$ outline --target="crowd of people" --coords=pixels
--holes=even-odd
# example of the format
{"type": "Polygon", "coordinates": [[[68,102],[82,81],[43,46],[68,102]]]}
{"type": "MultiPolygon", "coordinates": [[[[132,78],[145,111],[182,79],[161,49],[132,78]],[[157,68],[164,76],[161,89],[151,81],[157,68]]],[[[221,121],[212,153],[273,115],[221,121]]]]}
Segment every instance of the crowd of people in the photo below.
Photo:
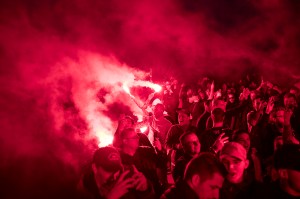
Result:
{"type": "Polygon", "coordinates": [[[142,108],[144,113],[144,120],[139,122],[128,116],[121,117],[115,133],[113,145],[100,148],[95,152],[92,163],[83,176],[79,186],[85,198],[198,198],[202,199],[209,198],[234,199],[245,198],[300,198],[300,97],[300,90],[296,87],[284,88],[259,78],[254,78],[247,74],[241,81],[235,83],[221,82],[216,83],[211,79],[204,77],[193,84],[179,84],[177,80],[173,78],[166,82],[161,92],[150,95],[142,108]],[[148,129],[141,133],[140,128],[146,125],[148,129]]]}

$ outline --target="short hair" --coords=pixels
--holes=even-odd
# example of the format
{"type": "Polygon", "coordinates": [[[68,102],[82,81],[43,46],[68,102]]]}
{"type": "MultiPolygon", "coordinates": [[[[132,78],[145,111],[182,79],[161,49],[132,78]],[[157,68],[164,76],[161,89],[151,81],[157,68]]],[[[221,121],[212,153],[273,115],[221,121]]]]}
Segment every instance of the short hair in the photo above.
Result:
{"type": "Polygon", "coordinates": [[[201,179],[201,182],[203,182],[210,178],[216,173],[218,173],[224,177],[227,173],[225,168],[223,164],[211,153],[207,152],[202,152],[197,156],[190,161],[186,167],[184,174],[184,180],[190,180],[195,175],[199,175],[201,179]]]}
{"type": "Polygon", "coordinates": [[[220,108],[214,108],[212,111],[212,118],[214,121],[215,122],[222,122],[224,120],[225,114],[224,110],[220,108]]]}
{"type": "Polygon", "coordinates": [[[189,135],[194,134],[197,136],[196,131],[198,130],[194,127],[192,127],[190,128],[179,137],[179,142],[180,140],[181,145],[183,145],[183,142],[185,138],[189,135]]]}
{"type": "Polygon", "coordinates": [[[242,134],[248,134],[250,136],[249,132],[247,130],[243,129],[236,129],[238,130],[234,131],[232,138],[233,141],[236,141],[237,137],[242,134]]]}

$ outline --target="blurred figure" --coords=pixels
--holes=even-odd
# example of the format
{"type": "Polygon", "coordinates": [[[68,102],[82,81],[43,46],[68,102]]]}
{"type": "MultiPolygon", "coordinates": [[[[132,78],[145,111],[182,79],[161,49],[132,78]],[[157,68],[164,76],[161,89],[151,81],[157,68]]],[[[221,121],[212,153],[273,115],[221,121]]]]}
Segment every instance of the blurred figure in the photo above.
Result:
{"type": "Polygon", "coordinates": [[[274,166],[277,172],[278,177],[278,181],[269,185],[253,196],[253,198],[257,198],[261,199],[265,198],[282,199],[293,199],[300,198],[300,145],[296,144],[284,144],[275,152],[274,161],[274,166]]]}
{"type": "Polygon", "coordinates": [[[151,131],[148,136],[150,141],[152,141],[153,145],[158,148],[165,150],[165,146],[166,138],[168,132],[172,125],[172,123],[164,117],[164,113],[165,109],[163,104],[159,103],[155,105],[153,109],[153,117],[150,118],[149,123],[149,124],[151,131]]]}
{"type": "Polygon", "coordinates": [[[286,109],[291,111],[294,112],[297,107],[297,102],[296,97],[295,95],[291,93],[288,93],[284,95],[284,106],[286,109]]]}
{"type": "Polygon", "coordinates": [[[224,179],[225,171],[224,167],[218,160],[215,156],[209,153],[203,153],[198,156],[192,159],[188,164],[185,171],[183,180],[179,180],[176,185],[172,187],[168,190],[162,195],[161,199],[180,199],[184,198],[193,199],[210,199],[208,198],[219,199],[219,191],[222,186],[224,179]]]}

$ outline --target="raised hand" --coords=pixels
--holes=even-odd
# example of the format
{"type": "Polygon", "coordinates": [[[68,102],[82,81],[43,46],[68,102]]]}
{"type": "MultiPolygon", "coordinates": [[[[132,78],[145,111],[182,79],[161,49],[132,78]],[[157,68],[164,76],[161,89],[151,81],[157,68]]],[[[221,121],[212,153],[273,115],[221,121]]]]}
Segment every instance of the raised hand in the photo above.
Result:
{"type": "Polygon", "coordinates": [[[272,111],[274,107],[274,100],[275,102],[274,97],[270,97],[270,98],[268,102],[266,108],[266,112],[265,110],[266,114],[270,114],[272,111]]]}
{"type": "Polygon", "coordinates": [[[225,136],[225,133],[221,133],[218,137],[214,143],[212,147],[216,153],[218,152],[223,148],[224,144],[228,142],[229,137],[225,136]]]}
{"type": "Polygon", "coordinates": [[[144,173],[139,172],[134,165],[133,168],[134,173],[132,177],[134,181],[133,184],[136,190],[141,191],[146,191],[149,186],[148,187],[148,182],[146,178],[143,174],[144,173]]]}
{"type": "Polygon", "coordinates": [[[129,174],[130,170],[127,170],[121,174],[116,182],[110,191],[106,194],[106,198],[109,199],[114,199],[119,198],[126,194],[130,188],[134,188],[135,184],[134,183],[134,179],[130,177],[130,178],[125,177],[129,174]]]}

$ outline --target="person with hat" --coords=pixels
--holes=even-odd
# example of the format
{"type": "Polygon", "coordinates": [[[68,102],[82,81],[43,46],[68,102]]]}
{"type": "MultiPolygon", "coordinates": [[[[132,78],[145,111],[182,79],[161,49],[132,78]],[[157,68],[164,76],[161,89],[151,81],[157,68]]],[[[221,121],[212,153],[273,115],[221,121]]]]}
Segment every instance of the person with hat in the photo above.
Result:
{"type": "Polygon", "coordinates": [[[224,199],[243,198],[251,196],[253,190],[256,190],[258,186],[260,186],[258,182],[254,181],[253,176],[249,176],[246,171],[249,165],[249,161],[247,158],[247,152],[245,148],[240,144],[236,142],[227,142],[221,150],[219,155],[220,160],[226,168],[227,172],[223,186],[220,192],[220,199],[224,199]]]}
{"type": "Polygon", "coordinates": [[[137,169],[133,166],[131,170],[127,169],[124,169],[119,152],[115,148],[111,147],[103,147],[96,150],[94,154],[90,170],[84,174],[82,182],[84,187],[90,194],[91,198],[100,199],[131,198],[153,198],[154,195],[152,187],[142,173],[137,171],[137,169]]]}

